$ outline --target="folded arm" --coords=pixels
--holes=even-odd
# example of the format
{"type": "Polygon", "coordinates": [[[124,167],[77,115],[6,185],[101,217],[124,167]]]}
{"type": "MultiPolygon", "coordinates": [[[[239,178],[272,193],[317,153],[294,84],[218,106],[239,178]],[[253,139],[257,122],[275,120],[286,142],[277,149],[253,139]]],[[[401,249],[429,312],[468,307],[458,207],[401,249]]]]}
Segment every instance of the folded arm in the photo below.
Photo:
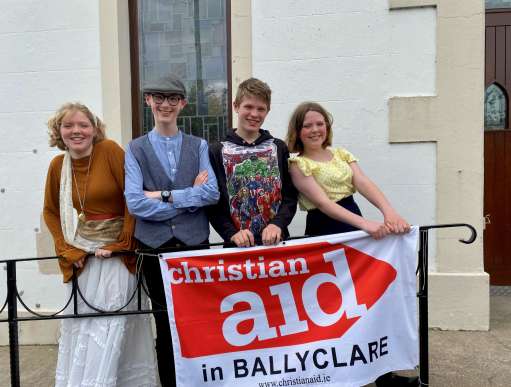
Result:
{"type": "Polygon", "coordinates": [[[185,211],[187,209],[178,208],[172,203],[165,203],[158,199],[149,197],[145,195],[143,187],[143,176],[139,164],[128,145],[126,152],[125,159],[125,173],[126,173],[124,194],[126,199],[126,203],[130,213],[136,217],[147,220],[156,221],[163,221],[171,219],[185,211]]]}
{"type": "Polygon", "coordinates": [[[220,194],[219,195],[217,180],[209,159],[208,150],[208,146],[205,140],[201,140],[199,152],[199,173],[196,178],[193,186],[184,189],[176,190],[172,190],[171,194],[175,208],[196,208],[214,204],[218,201],[220,194]]]}

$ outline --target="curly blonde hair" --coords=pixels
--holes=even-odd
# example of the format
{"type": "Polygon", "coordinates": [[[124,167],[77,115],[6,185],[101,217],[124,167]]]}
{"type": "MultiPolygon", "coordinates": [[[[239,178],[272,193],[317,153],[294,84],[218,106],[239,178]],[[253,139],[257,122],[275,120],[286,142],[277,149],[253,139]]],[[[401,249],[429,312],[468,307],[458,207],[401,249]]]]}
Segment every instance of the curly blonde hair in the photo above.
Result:
{"type": "Polygon", "coordinates": [[[92,125],[96,130],[96,134],[93,141],[94,144],[99,142],[106,138],[106,126],[87,106],[78,102],[68,102],[61,106],[47,122],[49,139],[49,145],[52,147],[57,147],[61,150],[66,150],[66,146],[63,141],[61,136],[60,129],[64,117],[70,113],[73,113],[78,111],[83,113],[88,118],[92,125]]]}
{"type": "Polygon", "coordinates": [[[290,119],[286,139],[289,151],[293,153],[297,153],[301,154],[304,150],[303,144],[300,138],[300,134],[302,129],[306,114],[310,111],[317,112],[323,116],[326,124],[327,132],[327,136],[321,147],[325,148],[332,144],[332,131],[333,119],[331,114],[319,104],[314,102],[303,102],[295,109],[290,119]]]}

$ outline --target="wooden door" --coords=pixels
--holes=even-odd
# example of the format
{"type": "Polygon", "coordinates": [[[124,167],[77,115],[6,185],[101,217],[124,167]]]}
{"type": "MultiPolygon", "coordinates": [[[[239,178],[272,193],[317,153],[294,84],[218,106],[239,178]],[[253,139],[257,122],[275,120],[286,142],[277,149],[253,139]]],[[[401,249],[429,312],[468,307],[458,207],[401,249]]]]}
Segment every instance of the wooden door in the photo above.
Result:
{"type": "Polygon", "coordinates": [[[511,285],[511,131],[503,130],[485,132],[484,146],[485,158],[484,166],[485,172],[485,188],[484,205],[487,222],[484,232],[484,259],[485,271],[489,273],[491,285],[511,285]]]}
{"type": "Polygon", "coordinates": [[[484,233],[484,261],[485,271],[489,273],[491,285],[511,285],[511,131],[509,125],[509,97],[511,90],[511,13],[509,9],[487,10],[486,21],[485,111],[484,158],[484,207],[486,222],[484,233]]]}

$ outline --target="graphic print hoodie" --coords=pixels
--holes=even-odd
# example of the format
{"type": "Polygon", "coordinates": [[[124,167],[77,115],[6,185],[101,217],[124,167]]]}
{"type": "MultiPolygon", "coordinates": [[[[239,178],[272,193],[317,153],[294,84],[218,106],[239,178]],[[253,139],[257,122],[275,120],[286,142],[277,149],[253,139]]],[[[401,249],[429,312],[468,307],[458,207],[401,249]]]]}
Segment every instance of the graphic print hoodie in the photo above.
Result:
{"type": "Polygon", "coordinates": [[[235,129],[228,132],[224,140],[209,147],[210,160],[218,182],[220,193],[220,198],[217,204],[207,208],[210,222],[225,242],[229,242],[232,236],[241,229],[249,229],[253,234],[257,244],[261,244],[261,232],[269,224],[274,224],[282,229],[283,239],[289,236],[287,228],[296,211],[297,201],[297,192],[292,183],[288,170],[288,163],[289,153],[286,145],[282,140],[274,138],[268,131],[260,129],[260,136],[252,143],[248,143],[235,133],[235,129]]]}

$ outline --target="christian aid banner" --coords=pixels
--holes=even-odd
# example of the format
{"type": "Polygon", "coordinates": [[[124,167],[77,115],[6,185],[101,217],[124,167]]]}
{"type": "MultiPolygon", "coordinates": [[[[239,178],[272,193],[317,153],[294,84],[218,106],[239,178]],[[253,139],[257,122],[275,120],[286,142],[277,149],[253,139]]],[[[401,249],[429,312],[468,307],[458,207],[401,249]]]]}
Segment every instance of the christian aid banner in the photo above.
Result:
{"type": "Polygon", "coordinates": [[[391,370],[412,369],[418,364],[418,345],[416,311],[416,249],[418,230],[415,226],[409,234],[402,236],[390,236],[376,242],[361,231],[291,241],[272,247],[237,248],[202,250],[163,254],[160,263],[166,291],[178,386],[278,386],[311,385],[360,386],[374,381],[376,377],[391,370]]]}

